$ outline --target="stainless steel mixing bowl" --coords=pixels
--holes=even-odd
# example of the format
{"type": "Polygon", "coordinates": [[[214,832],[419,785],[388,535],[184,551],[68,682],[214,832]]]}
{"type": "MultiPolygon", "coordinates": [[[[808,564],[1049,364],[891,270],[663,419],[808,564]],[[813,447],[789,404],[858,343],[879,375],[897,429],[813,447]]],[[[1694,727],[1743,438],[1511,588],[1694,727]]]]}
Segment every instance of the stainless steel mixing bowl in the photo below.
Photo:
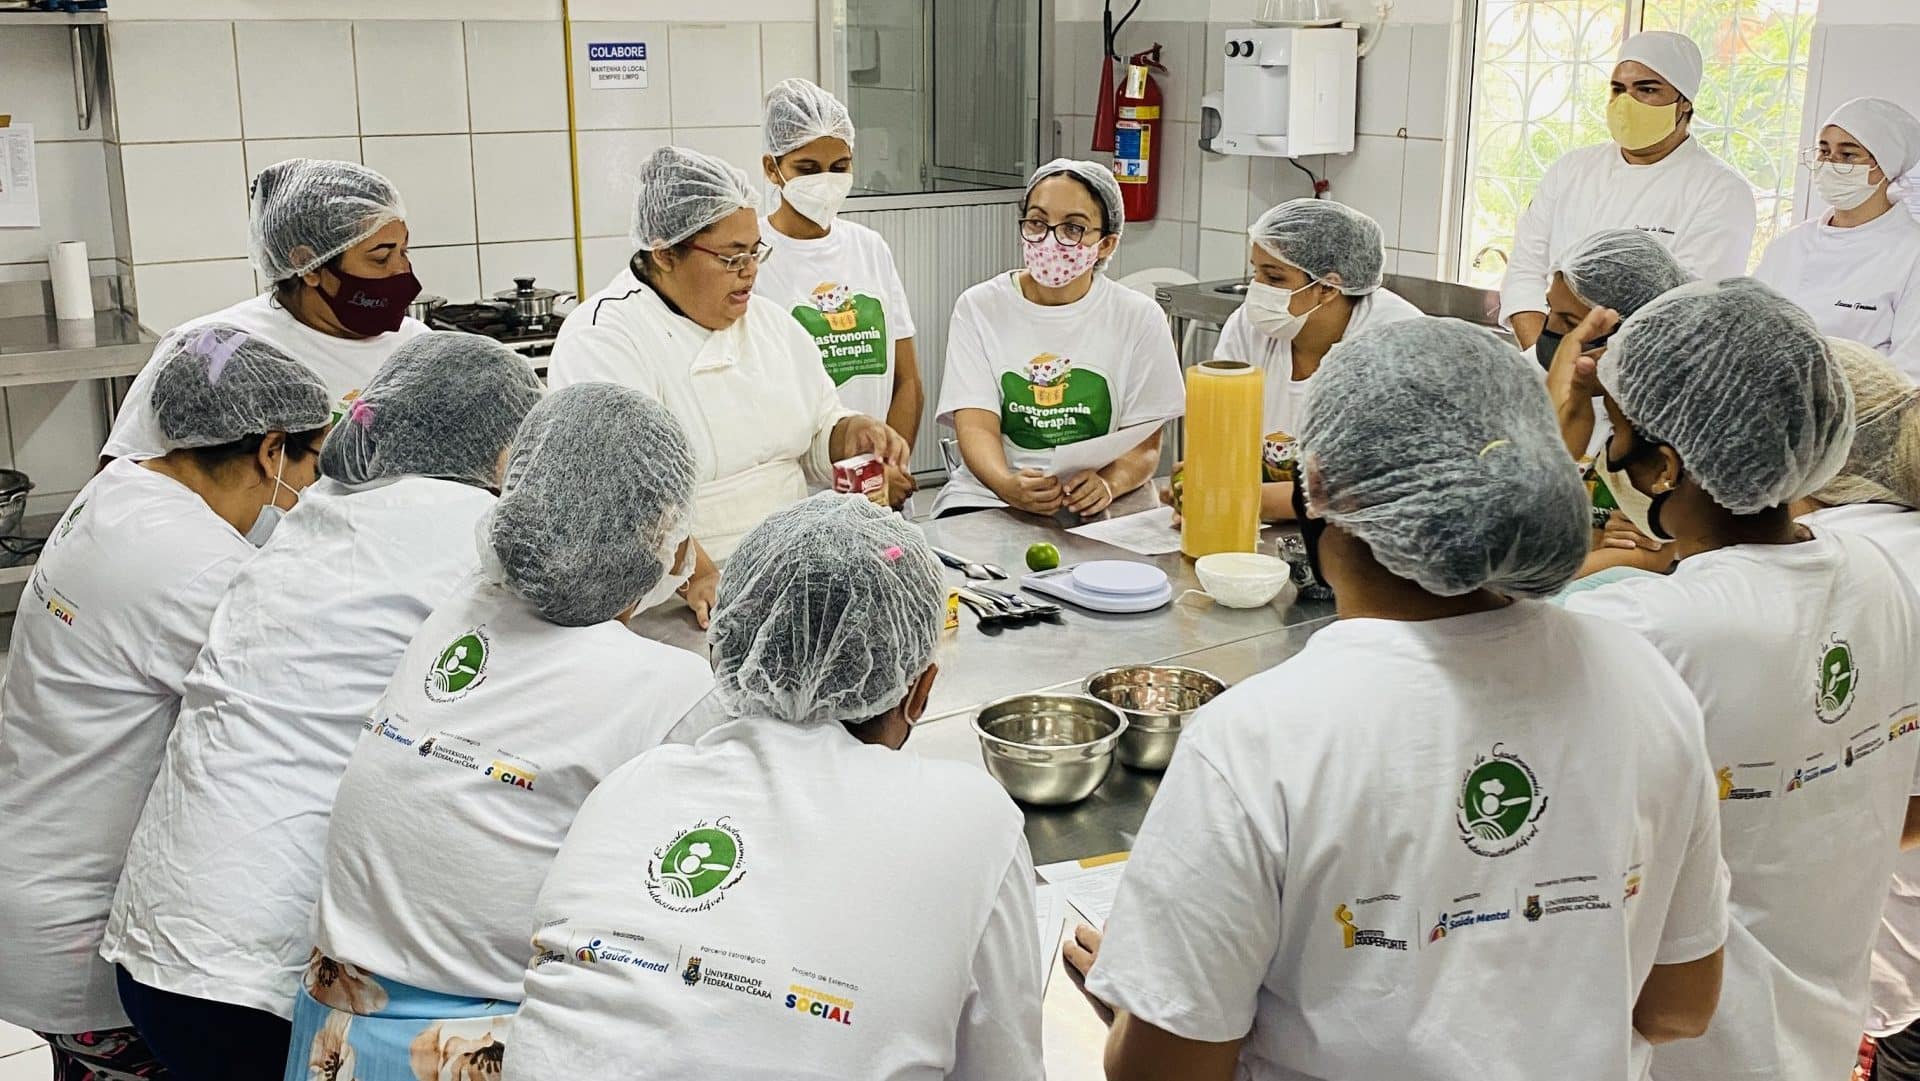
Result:
{"type": "Polygon", "coordinates": [[[1117,748],[1121,761],[1129,767],[1146,770],[1164,770],[1170,762],[1181,732],[1191,714],[1225,690],[1227,685],[1215,676],[1197,669],[1169,666],[1133,665],[1107,669],[1089,676],[1083,685],[1086,694],[1118,709],[1129,723],[1117,748]]]}
{"type": "Polygon", "coordinates": [[[1093,793],[1110,771],[1116,744],[1122,739],[1128,724],[1119,711],[1101,701],[1078,694],[1032,693],[1012,696],[987,704],[976,716],[972,725],[980,740],[985,768],[1016,799],[1029,804],[1056,805],[1075,803],[1093,793]]]}

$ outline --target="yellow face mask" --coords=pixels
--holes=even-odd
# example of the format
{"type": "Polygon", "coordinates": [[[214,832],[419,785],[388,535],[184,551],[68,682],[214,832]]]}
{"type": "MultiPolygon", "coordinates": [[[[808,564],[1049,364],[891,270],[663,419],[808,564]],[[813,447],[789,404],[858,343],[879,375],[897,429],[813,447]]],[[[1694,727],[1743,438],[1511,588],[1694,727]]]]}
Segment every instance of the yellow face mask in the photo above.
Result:
{"type": "Polygon", "coordinates": [[[1679,102],[1663,106],[1647,105],[1625,92],[1611,99],[1607,111],[1607,122],[1610,135],[1617,144],[1626,150],[1637,151],[1656,145],[1669,136],[1678,125],[1679,102]]]}

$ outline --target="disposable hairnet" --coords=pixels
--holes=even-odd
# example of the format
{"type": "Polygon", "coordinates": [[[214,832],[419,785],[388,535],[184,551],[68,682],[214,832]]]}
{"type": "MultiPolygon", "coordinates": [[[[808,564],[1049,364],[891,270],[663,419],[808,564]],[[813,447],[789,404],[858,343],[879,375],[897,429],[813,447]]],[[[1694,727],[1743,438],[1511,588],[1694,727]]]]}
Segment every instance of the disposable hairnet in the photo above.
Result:
{"type": "Polygon", "coordinates": [[[1861,97],[1840,105],[1827,120],[1825,124],[1843,129],[1871,153],[1885,175],[1893,179],[1904,177],[1920,162],[1920,121],[1899,105],[1882,98],[1861,97]]]}
{"type": "Polygon", "coordinates": [[[1692,39],[1682,34],[1665,31],[1645,31],[1628,37],[1619,51],[1617,62],[1637,62],[1649,68],[1678,90],[1681,95],[1690,101],[1697,99],[1703,81],[1704,65],[1700,48],[1692,39]]]}
{"type": "Polygon", "coordinates": [[[1846,461],[1854,423],[1852,394],[1824,338],[1801,307],[1751,278],[1689,284],[1665,294],[1623,322],[1598,365],[1598,379],[1640,435],[1675,448],[1687,473],[1722,507],[1737,514],[1755,513],[1806,496],[1824,486],[1846,461]]]}
{"type": "Polygon", "coordinates": [[[456,480],[482,487],[495,486],[497,462],[524,418],[542,393],[542,385],[526,360],[492,339],[467,333],[433,332],[416,336],[393,352],[347,409],[322,448],[321,471],[341,483],[359,484],[391,476],[416,475],[456,480]]]}
{"type": "Polygon", "coordinates": [[[740,209],[758,206],[747,175],[729,163],[697,151],[675,146],[664,146],[654,152],[639,166],[637,194],[630,239],[640,250],[655,251],[671,248],[740,209]]]}
{"type": "Polygon", "coordinates": [[[228,323],[209,323],[173,335],[160,346],[151,401],[166,450],[215,446],[270,432],[307,432],[327,425],[332,401],[323,381],[310,368],[268,342],[228,323]]]}
{"type": "Polygon", "coordinates": [[[1625,318],[1667,291],[1693,280],[1660,242],[1647,233],[1631,229],[1612,229],[1593,234],[1565,254],[1556,267],[1576,297],[1590,306],[1612,309],[1625,318]]]}
{"type": "Polygon", "coordinates": [[[766,95],[763,134],[766,152],[778,158],[816,139],[827,137],[839,138],[851,147],[854,142],[855,130],[846,106],[826,90],[805,78],[789,78],[775,85],[766,95]]]}
{"type": "Polygon", "coordinates": [[[1122,193],[1110,167],[1097,162],[1064,158],[1057,158],[1039,167],[1031,176],[1026,187],[1026,198],[1030,201],[1033,190],[1044,180],[1057,175],[1071,175],[1085,182],[1093,191],[1104,215],[1104,231],[1117,238],[1122,234],[1125,222],[1122,193]]]}
{"type": "Polygon", "coordinates": [[[565,626],[584,626],[610,620],[639,601],[672,569],[673,549],[685,536],[694,488],[695,458],[682,428],[666,408],[639,391],[608,383],[585,383],[566,387],[537,401],[522,424],[510,450],[505,483],[486,530],[489,572],[550,622],[565,626]]]}
{"type": "Polygon", "coordinates": [[[1456,596],[1484,587],[1518,595],[1551,596],[1575,576],[1590,542],[1589,499],[1563,444],[1538,368],[1487,330],[1455,319],[1421,318],[1366,328],[1331,350],[1315,379],[1299,434],[1309,510],[1365,542],[1383,567],[1437,595],[1456,596]]]}
{"type": "Polygon", "coordinates": [[[1378,289],[1382,282],[1384,251],[1382,230],[1371,217],[1335,201],[1303,198],[1287,201],[1265,211],[1248,230],[1249,238],[1272,256],[1294,266],[1319,281],[1337,273],[1342,294],[1353,296],[1368,294],[1378,289]]]}
{"type": "Polygon", "coordinates": [[[253,264],[267,280],[277,282],[312,271],[359,243],[390,222],[407,217],[398,189],[381,174],[353,162],[295,158],[266,168],[254,177],[251,190],[250,247],[253,264]]]}
{"type": "Polygon", "coordinates": [[[1831,505],[1886,501],[1920,509],[1920,388],[1878,351],[1858,342],[1830,337],[1830,347],[1852,390],[1855,404],[1855,430],[1851,448],[1841,473],[1813,495],[1821,502],[1831,505]]]}
{"type": "Polygon", "coordinates": [[[943,619],[944,592],[936,562],[917,527],[861,498],[824,492],[774,514],[744,537],[721,574],[716,607],[708,637],[719,697],[730,716],[755,715],[799,725],[869,720],[898,705],[930,663],[943,619]]]}

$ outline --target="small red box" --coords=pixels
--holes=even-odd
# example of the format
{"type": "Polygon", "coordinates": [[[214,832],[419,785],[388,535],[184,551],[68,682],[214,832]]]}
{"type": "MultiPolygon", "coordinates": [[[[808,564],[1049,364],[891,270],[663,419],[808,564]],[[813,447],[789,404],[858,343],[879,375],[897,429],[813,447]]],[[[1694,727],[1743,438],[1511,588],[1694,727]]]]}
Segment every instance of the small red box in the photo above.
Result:
{"type": "Polygon", "coordinates": [[[874,454],[863,454],[833,463],[833,487],[836,492],[862,495],[883,508],[888,506],[885,465],[874,454]]]}

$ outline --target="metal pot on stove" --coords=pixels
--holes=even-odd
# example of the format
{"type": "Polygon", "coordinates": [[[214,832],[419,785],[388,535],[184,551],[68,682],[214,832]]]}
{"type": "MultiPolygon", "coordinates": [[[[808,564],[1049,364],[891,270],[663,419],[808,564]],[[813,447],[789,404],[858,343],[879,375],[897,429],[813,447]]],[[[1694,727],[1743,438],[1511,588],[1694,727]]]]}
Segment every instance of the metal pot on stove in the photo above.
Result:
{"type": "Polygon", "coordinates": [[[515,289],[499,291],[493,294],[493,299],[507,306],[516,320],[524,324],[535,325],[542,324],[552,318],[556,301],[568,294],[552,289],[535,287],[535,277],[515,277],[515,289]]]}
{"type": "Polygon", "coordinates": [[[446,298],[430,294],[420,294],[408,306],[408,316],[422,322],[428,321],[433,311],[446,303],[446,298]]]}

